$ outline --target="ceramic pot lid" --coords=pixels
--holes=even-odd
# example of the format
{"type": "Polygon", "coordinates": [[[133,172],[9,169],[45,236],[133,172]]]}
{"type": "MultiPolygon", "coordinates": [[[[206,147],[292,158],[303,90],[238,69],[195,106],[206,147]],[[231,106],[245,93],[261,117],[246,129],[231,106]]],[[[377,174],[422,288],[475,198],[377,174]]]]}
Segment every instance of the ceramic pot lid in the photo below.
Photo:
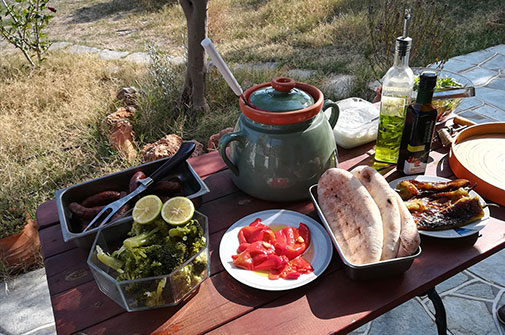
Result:
{"type": "Polygon", "coordinates": [[[267,111],[274,112],[285,112],[298,110],[309,107],[314,104],[314,98],[309,94],[299,88],[296,88],[296,83],[292,78],[280,77],[272,80],[271,85],[260,88],[251,93],[249,100],[254,107],[267,111]]]}
{"type": "Polygon", "coordinates": [[[263,124],[278,125],[283,125],[299,123],[310,119],[319,113],[323,105],[324,98],[322,92],[314,86],[307,84],[295,81],[289,78],[277,78],[269,83],[264,83],[250,88],[244,92],[245,99],[250,103],[244,103],[243,99],[239,99],[239,103],[242,113],[248,118],[252,120],[263,124]],[[280,110],[274,111],[268,109],[264,109],[257,106],[252,106],[253,102],[249,99],[254,92],[267,88],[272,89],[272,85],[277,86],[278,82],[282,85],[287,84],[290,86],[289,91],[296,89],[296,93],[293,95],[297,101],[295,108],[297,109],[284,108],[285,111],[280,110]],[[294,82],[294,87],[292,86],[294,82]]]}

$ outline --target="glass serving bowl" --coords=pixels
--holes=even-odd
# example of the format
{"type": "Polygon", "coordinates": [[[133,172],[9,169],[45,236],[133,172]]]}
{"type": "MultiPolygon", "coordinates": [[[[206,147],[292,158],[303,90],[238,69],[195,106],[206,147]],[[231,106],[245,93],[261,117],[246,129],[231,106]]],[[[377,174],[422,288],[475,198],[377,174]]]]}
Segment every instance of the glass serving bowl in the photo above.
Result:
{"type": "MultiPolygon", "coordinates": [[[[442,78],[447,77],[451,78],[463,87],[468,87],[473,86],[473,83],[467,78],[459,74],[449,71],[431,68],[417,67],[412,69],[415,76],[419,77],[423,71],[433,71],[437,73],[438,78],[442,78]]],[[[437,100],[433,100],[432,104],[436,108],[438,113],[437,120],[438,122],[446,120],[448,116],[458,107],[462,100],[462,98],[455,98],[457,99],[437,100]]],[[[418,91],[414,91],[413,94],[412,99],[415,100],[418,91]]]]}
{"type": "Polygon", "coordinates": [[[206,241],[206,247],[201,250],[172,272],[164,275],[133,280],[117,281],[115,271],[102,263],[97,257],[96,246],[100,246],[105,253],[110,253],[119,248],[130,230],[132,225],[132,220],[109,225],[98,232],[90,252],[87,262],[93,276],[102,292],[129,312],[177,305],[191,294],[203,281],[209,277],[210,269],[208,218],[204,215],[195,211],[193,218],[199,222],[203,230],[206,241]],[[206,261],[207,266],[198,277],[187,275],[197,261],[201,264],[202,259],[206,261]],[[156,296],[152,299],[145,299],[151,296],[156,296]]]}

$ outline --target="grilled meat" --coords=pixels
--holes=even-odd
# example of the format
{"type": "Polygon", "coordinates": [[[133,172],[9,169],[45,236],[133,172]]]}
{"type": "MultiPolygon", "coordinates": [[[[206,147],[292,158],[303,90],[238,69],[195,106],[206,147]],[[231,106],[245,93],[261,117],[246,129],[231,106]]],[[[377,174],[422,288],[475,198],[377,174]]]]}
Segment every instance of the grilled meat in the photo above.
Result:
{"type": "Polygon", "coordinates": [[[444,230],[463,226],[480,219],[484,214],[483,209],[478,197],[469,197],[469,181],[464,179],[459,179],[449,182],[421,182],[414,180],[403,181],[397,187],[398,192],[402,197],[415,220],[419,230],[444,230]]]}

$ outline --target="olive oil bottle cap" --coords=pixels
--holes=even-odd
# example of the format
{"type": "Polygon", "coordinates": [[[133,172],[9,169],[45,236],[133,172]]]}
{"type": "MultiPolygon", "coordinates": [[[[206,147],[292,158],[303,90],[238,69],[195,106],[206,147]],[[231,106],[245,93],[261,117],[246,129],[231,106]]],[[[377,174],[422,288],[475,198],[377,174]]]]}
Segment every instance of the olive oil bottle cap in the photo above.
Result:
{"type": "Polygon", "coordinates": [[[424,104],[425,103],[431,103],[433,94],[437,79],[437,73],[430,71],[424,71],[420,77],[418,91],[416,101],[416,103],[424,104]]]}

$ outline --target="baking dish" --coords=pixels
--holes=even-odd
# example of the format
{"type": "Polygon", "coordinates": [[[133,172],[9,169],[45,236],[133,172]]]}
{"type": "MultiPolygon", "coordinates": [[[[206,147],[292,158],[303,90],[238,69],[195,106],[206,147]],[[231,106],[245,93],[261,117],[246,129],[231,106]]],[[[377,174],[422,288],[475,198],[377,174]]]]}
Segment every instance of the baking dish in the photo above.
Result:
{"type": "MultiPolygon", "coordinates": [[[[82,233],[82,225],[69,209],[68,205],[73,202],[80,202],[88,196],[107,190],[112,190],[119,191],[123,189],[127,189],[131,177],[138,171],[142,171],[147,175],[153,172],[169,158],[164,158],[159,160],[147,163],[75,185],[56,191],[56,200],[59,219],[63,237],[65,242],[74,241],[78,247],[89,249],[93,241],[97,231],[102,228],[97,227],[82,233]]],[[[185,196],[193,200],[198,204],[198,198],[209,192],[209,189],[196,173],[187,161],[172,170],[163,180],[171,180],[175,179],[183,185],[183,192],[185,196]]],[[[149,189],[141,194],[145,195],[149,194],[149,189]]],[[[120,221],[127,221],[130,217],[125,217],[120,221]]]]}
{"type": "Polygon", "coordinates": [[[368,264],[360,265],[353,264],[346,259],[327,221],[318,204],[317,185],[314,185],[309,188],[309,193],[317,213],[328,233],[332,242],[340,257],[343,263],[345,273],[350,279],[357,280],[368,280],[385,278],[386,277],[400,274],[408,270],[414,261],[421,253],[421,247],[418,248],[415,253],[409,256],[386,260],[368,264]]]}

